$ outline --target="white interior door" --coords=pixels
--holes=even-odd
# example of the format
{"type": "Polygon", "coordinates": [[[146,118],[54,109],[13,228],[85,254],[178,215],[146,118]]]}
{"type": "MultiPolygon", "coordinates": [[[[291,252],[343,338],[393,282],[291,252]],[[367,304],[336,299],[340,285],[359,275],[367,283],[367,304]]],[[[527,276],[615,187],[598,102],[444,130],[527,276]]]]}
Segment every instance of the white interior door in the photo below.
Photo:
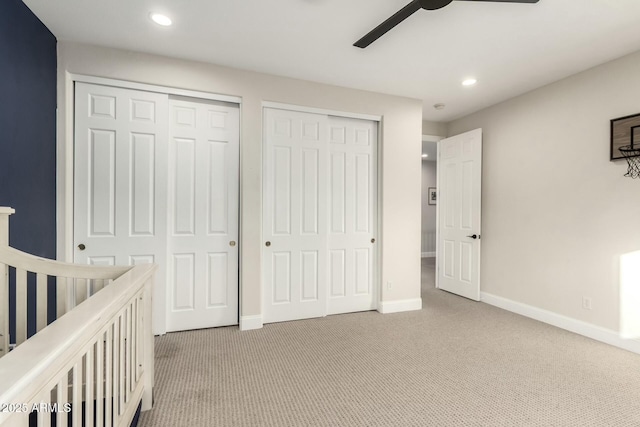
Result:
{"type": "MultiPolygon", "coordinates": [[[[141,263],[157,263],[165,266],[166,221],[167,107],[167,95],[95,85],[77,83],[75,87],[74,202],[74,262],[107,265],[129,265],[141,263]]],[[[154,319],[164,319],[164,271],[158,270],[156,277],[156,287],[154,291],[154,319]]],[[[154,323],[154,333],[163,332],[163,321],[154,323]]]]}
{"type": "Polygon", "coordinates": [[[375,309],[377,301],[374,287],[375,258],[374,244],[376,225],[376,166],[377,124],[371,121],[337,118],[325,115],[266,108],[265,115],[263,233],[265,244],[263,253],[264,265],[264,323],[324,316],[331,314],[375,309]]]}
{"type": "Polygon", "coordinates": [[[264,116],[265,137],[264,160],[263,236],[265,241],[263,256],[264,276],[264,323],[325,316],[326,312],[327,286],[327,213],[326,206],[327,182],[324,178],[327,167],[327,116],[274,109],[265,109],[264,116]]]}
{"type": "Polygon", "coordinates": [[[239,110],[237,105],[189,99],[169,99],[169,95],[105,86],[77,83],[75,100],[74,225],[75,262],[108,265],[155,263],[159,265],[154,292],[154,333],[237,324],[238,314],[238,245],[239,169],[239,110]]]}
{"type": "Polygon", "coordinates": [[[438,178],[438,211],[439,231],[437,255],[438,269],[438,287],[442,289],[476,301],[480,299],[481,210],[482,139],[482,129],[478,129],[439,141],[438,178]]]}
{"type": "Polygon", "coordinates": [[[329,117],[329,162],[328,177],[329,239],[329,287],[328,314],[333,314],[362,311],[376,309],[377,302],[374,291],[375,238],[377,222],[376,215],[377,198],[376,167],[377,123],[370,121],[336,117],[329,117]]]}
{"type": "Polygon", "coordinates": [[[238,247],[239,187],[239,109],[236,105],[196,100],[171,98],[169,102],[170,163],[169,168],[169,213],[168,300],[167,331],[173,331],[232,325],[238,324],[238,247]]]}

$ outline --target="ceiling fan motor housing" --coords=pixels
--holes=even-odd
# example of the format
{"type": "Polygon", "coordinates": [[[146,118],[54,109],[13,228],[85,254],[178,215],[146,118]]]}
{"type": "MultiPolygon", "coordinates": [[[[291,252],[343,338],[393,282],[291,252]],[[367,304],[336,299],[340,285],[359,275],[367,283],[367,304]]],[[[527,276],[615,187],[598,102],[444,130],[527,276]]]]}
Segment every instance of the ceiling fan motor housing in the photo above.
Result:
{"type": "Polygon", "coordinates": [[[434,10],[442,8],[450,4],[453,0],[419,0],[420,7],[423,9],[430,10],[434,10]]]}

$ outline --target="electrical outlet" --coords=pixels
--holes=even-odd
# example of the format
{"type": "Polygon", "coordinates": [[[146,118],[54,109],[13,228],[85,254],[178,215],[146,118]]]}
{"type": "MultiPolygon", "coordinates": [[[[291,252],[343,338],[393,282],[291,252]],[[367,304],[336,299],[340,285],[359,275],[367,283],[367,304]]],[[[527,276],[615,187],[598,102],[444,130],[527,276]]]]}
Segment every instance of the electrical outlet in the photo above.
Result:
{"type": "Polygon", "coordinates": [[[583,296],[582,301],[582,308],[588,310],[592,310],[592,299],[589,297],[583,296]]]}
{"type": "Polygon", "coordinates": [[[392,288],[392,283],[391,281],[387,281],[387,290],[391,290],[392,288]]]}

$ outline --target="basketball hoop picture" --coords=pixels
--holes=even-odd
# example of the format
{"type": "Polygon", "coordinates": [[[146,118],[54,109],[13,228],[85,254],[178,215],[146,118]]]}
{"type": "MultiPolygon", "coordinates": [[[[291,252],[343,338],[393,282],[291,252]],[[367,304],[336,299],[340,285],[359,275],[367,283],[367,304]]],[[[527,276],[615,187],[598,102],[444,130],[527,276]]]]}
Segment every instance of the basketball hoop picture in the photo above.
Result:
{"type": "Polygon", "coordinates": [[[640,146],[628,145],[630,146],[624,146],[619,148],[619,150],[627,161],[628,165],[628,172],[623,176],[634,178],[640,178],[640,146]]]}
{"type": "Polygon", "coordinates": [[[628,170],[624,177],[640,178],[640,114],[638,114],[611,120],[611,136],[610,161],[621,159],[626,159],[628,166],[628,170]]]}

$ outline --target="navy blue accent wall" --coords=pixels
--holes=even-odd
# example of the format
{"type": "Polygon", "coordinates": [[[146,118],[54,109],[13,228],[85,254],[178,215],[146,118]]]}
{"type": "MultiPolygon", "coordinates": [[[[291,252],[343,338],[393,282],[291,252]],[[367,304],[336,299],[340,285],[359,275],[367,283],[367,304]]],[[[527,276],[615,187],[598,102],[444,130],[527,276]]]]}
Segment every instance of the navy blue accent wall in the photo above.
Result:
{"type": "MultiPolygon", "coordinates": [[[[49,258],[55,258],[56,254],[56,49],[57,39],[21,0],[0,0],[0,206],[9,206],[16,209],[16,214],[10,217],[10,245],[26,252],[49,258]]],[[[30,285],[29,300],[33,302],[34,290],[30,285]]],[[[33,326],[33,318],[29,323],[33,326]]]]}
{"type": "Polygon", "coordinates": [[[10,246],[41,256],[55,258],[56,250],[56,81],[56,38],[20,0],[1,0],[0,8],[0,205],[14,207],[18,213],[10,218],[10,246]]]}

